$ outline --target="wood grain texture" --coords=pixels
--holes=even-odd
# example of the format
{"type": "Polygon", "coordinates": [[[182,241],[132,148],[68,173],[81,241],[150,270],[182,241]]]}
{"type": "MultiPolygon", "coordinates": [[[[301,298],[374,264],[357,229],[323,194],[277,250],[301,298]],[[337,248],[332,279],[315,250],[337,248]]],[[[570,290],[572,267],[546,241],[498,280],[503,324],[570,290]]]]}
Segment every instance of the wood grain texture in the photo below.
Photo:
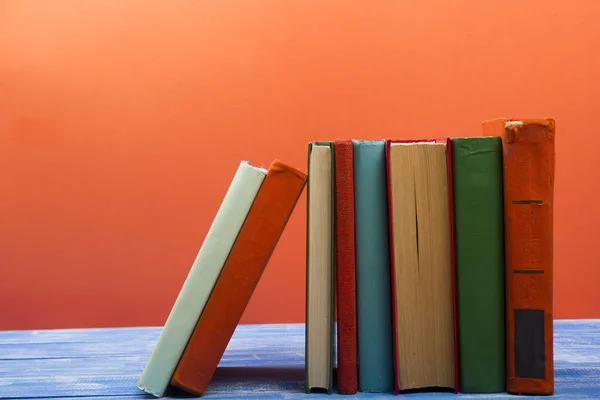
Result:
{"type": "MultiPolygon", "coordinates": [[[[0,399],[24,399],[51,397],[55,400],[81,398],[88,400],[108,400],[149,399],[153,398],[136,387],[136,383],[159,335],[161,327],[141,328],[53,330],[43,331],[0,331],[0,399]],[[130,347],[131,356],[115,355],[114,347],[130,347]],[[93,346],[96,350],[91,357],[87,352],[93,346]],[[3,350],[13,348],[9,355],[3,350]],[[26,356],[31,351],[36,357],[26,356]]],[[[304,324],[278,325],[238,325],[203,399],[296,399],[331,398],[339,395],[304,394],[304,324]]],[[[568,399],[589,400],[600,398],[600,320],[559,320],[554,322],[555,395],[551,399],[564,400],[568,399]]],[[[440,398],[513,400],[517,397],[505,393],[489,395],[465,395],[420,393],[410,395],[411,399],[435,399],[440,398]]],[[[365,394],[358,392],[355,398],[382,399],[398,399],[394,394],[365,394]]],[[[175,398],[174,393],[167,398],[175,398]]]]}

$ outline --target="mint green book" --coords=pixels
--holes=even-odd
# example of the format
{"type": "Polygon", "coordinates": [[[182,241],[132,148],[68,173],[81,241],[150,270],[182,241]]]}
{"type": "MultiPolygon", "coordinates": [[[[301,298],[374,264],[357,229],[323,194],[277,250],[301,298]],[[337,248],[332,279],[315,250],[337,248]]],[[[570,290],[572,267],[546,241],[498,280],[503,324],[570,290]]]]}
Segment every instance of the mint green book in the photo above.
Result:
{"type": "Polygon", "coordinates": [[[166,322],[153,351],[138,382],[138,387],[148,393],[157,397],[162,397],[169,385],[171,378],[188,341],[207,302],[211,292],[266,175],[266,170],[255,167],[246,162],[241,162],[193,264],[166,322]]]}

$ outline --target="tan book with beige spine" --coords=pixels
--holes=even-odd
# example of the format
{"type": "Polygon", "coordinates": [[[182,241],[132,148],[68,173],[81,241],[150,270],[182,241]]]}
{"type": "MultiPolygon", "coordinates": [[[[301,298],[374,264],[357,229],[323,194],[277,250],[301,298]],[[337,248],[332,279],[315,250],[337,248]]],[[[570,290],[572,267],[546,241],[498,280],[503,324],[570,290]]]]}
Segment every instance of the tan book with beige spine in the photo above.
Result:
{"type": "Polygon", "coordinates": [[[453,276],[452,225],[449,189],[447,142],[425,141],[421,142],[392,142],[388,144],[388,166],[392,268],[395,358],[395,384],[398,392],[418,390],[456,390],[456,371],[453,276]]]}
{"type": "Polygon", "coordinates": [[[307,212],[307,250],[306,327],[305,362],[306,376],[305,389],[307,393],[314,391],[323,391],[331,393],[333,385],[334,309],[334,203],[334,145],[330,142],[313,142],[309,144],[308,157],[307,212]]]}

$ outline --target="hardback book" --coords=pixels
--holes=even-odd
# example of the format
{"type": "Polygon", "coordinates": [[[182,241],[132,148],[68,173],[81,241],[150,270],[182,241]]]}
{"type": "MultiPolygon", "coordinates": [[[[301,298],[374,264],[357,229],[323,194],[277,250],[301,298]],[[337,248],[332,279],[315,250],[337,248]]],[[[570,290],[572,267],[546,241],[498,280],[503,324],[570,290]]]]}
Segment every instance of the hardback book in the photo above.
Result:
{"type": "Polygon", "coordinates": [[[387,149],[390,228],[394,329],[394,384],[397,392],[450,390],[456,393],[458,388],[454,274],[454,238],[450,139],[417,141],[387,141],[387,149]]]}
{"type": "Polygon", "coordinates": [[[286,225],[306,182],[306,174],[276,159],[270,166],[226,261],[218,279],[171,379],[171,384],[195,396],[200,396],[205,392],[231,337],[235,330],[286,225]]]}
{"type": "Polygon", "coordinates": [[[334,282],[335,244],[334,240],[335,168],[334,142],[310,142],[308,148],[307,218],[306,318],[305,331],[305,389],[307,393],[314,391],[324,391],[331,394],[333,383],[334,341],[334,282]]]}
{"type": "Polygon", "coordinates": [[[353,145],[354,154],[355,246],[356,269],[358,352],[358,389],[363,392],[394,392],[393,375],[391,291],[388,225],[386,153],[385,140],[354,140],[353,145]]]}
{"type": "Polygon", "coordinates": [[[209,296],[251,207],[266,175],[266,171],[247,162],[241,162],[184,283],[167,319],[156,344],[138,382],[138,387],[148,393],[161,398],[167,389],[178,362],[205,306],[209,296]]]}
{"type": "Polygon", "coordinates": [[[353,150],[352,140],[335,140],[334,145],[335,179],[335,238],[336,274],[335,279],[337,306],[337,389],[340,394],[355,394],[357,390],[357,333],[356,310],[356,287],[354,201],[353,150]]]}
{"type": "Polygon", "coordinates": [[[555,163],[555,121],[551,118],[541,119],[512,119],[489,121],[483,125],[484,132],[491,130],[503,138],[504,227],[505,236],[506,294],[506,318],[507,392],[514,394],[548,395],[554,393],[553,336],[553,210],[555,163]],[[497,132],[498,125],[503,128],[497,132]]]}
{"type": "Polygon", "coordinates": [[[504,257],[502,155],[502,141],[500,136],[456,138],[451,140],[452,147],[455,238],[456,293],[459,360],[459,391],[463,393],[496,393],[506,391],[505,316],[504,257]]]}

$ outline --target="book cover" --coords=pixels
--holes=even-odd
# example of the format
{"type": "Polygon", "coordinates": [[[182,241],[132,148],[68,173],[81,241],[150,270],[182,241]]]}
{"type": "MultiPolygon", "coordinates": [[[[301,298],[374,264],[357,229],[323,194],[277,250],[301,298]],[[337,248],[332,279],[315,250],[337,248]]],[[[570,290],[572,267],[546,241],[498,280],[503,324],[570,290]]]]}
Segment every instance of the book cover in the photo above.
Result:
{"type": "Polygon", "coordinates": [[[398,278],[395,271],[396,267],[396,252],[394,238],[394,208],[394,198],[392,186],[392,181],[400,174],[405,174],[409,172],[396,168],[392,168],[390,160],[390,150],[392,145],[396,143],[403,144],[425,144],[429,143],[445,145],[445,187],[444,196],[447,197],[448,229],[448,251],[450,275],[448,279],[450,287],[449,305],[450,309],[449,314],[451,318],[451,357],[453,365],[453,383],[450,388],[458,394],[458,352],[456,318],[456,303],[454,237],[454,224],[452,190],[453,192],[451,143],[450,138],[438,138],[436,139],[392,140],[386,140],[386,158],[388,178],[387,185],[387,200],[390,219],[389,226],[390,250],[390,265],[392,286],[392,299],[393,349],[393,382],[396,393],[400,393],[403,389],[400,387],[399,380],[400,373],[399,368],[399,347],[398,338],[399,334],[398,327],[400,323],[407,323],[398,319],[397,299],[399,294],[396,284],[398,278]]]}
{"type": "Polygon", "coordinates": [[[138,382],[138,387],[148,393],[161,398],[167,389],[173,373],[226,260],[245,219],[266,175],[266,170],[254,167],[247,162],[241,162],[185,281],[138,382]]]}
{"type": "Polygon", "coordinates": [[[306,263],[306,313],[305,336],[305,390],[308,394],[314,390],[331,393],[333,389],[334,341],[335,275],[335,220],[334,216],[335,204],[335,162],[334,143],[327,141],[309,142],[308,149],[307,216],[306,263]]]}
{"type": "Polygon", "coordinates": [[[451,139],[453,164],[455,235],[457,315],[459,360],[459,390],[463,393],[491,393],[504,392],[506,387],[505,321],[504,264],[502,154],[502,142],[499,136],[457,138],[451,139]]]}
{"type": "Polygon", "coordinates": [[[505,229],[506,340],[507,364],[507,392],[514,394],[554,394],[553,333],[553,215],[555,156],[555,122],[553,118],[537,119],[501,119],[483,122],[484,134],[495,134],[503,138],[504,221],[505,229]],[[499,125],[504,128],[495,131],[499,125]]]}
{"type": "Polygon", "coordinates": [[[355,240],[358,349],[358,370],[359,390],[365,392],[393,392],[393,379],[391,289],[388,226],[386,153],[384,140],[369,141],[355,140],[353,144],[354,153],[355,217],[355,240]]]}
{"type": "Polygon", "coordinates": [[[336,277],[337,319],[337,386],[339,394],[355,394],[357,390],[357,334],[356,311],[356,287],[354,201],[353,150],[352,140],[336,140],[334,144],[335,162],[335,235],[336,277]]]}
{"type": "Polygon", "coordinates": [[[270,167],[231,250],[219,277],[171,379],[171,384],[197,396],[201,395],[205,392],[231,337],[235,330],[286,225],[306,182],[306,174],[276,159],[270,167]]]}

